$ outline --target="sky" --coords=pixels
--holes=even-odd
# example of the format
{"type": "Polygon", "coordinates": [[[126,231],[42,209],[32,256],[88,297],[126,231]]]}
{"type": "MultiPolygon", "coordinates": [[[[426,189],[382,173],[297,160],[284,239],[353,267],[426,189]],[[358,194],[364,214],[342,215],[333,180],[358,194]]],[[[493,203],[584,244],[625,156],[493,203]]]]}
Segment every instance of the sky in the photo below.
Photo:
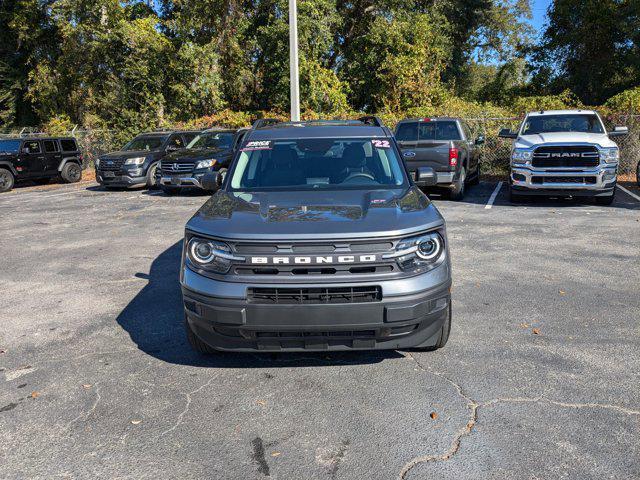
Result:
{"type": "Polygon", "coordinates": [[[543,31],[544,24],[546,20],[546,11],[553,0],[531,0],[531,6],[533,18],[530,22],[533,27],[536,31],[536,35],[541,35],[543,31]]]}

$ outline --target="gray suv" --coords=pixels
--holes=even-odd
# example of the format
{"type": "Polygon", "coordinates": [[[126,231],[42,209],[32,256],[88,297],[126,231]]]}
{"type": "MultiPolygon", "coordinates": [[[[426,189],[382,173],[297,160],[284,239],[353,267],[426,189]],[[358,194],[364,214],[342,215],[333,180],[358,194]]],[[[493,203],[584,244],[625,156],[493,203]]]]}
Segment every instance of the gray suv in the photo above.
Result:
{"type": "MultiPolygon", "coordinates": [[[[180,280],[182,288],[187,336],[192,346],[202,354],[220,350],[249,351],[307,351],[417,348],[438,349],[447,342],[451,324],[451,268],[444,218],[408,175],[392,132],[375,117],[364,117],[358,121],[319,121],[258,125],[248,131],[226,175],[213,173],[202,178],[206,188],[221,187],[186,224],[180,280]]],[[[436,176],[431,168],[419,168],[417,178],[433,185],[436,176]]]]}

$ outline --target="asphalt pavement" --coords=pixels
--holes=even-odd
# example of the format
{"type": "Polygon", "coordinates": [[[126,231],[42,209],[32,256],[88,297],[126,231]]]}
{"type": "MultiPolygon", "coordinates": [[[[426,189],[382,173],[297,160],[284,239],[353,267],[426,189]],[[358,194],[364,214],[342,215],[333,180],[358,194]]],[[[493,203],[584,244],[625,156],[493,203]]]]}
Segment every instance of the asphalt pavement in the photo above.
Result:
{"type": "Polygon", "coordinates": [[[487,181],[472,189],[463,203],[432,197],[446,219],[454,272],[452,335],[445,349],[435,352],[400,351],[306,354],[223,354],[208,358],[191,352],[183,332],[178,272],[184,223],[208,197],[194,193],[172,197],[140,190],[108,192],[89,184],[15,191],[0,196],[0,322],[0,477],[6,479],[41,478],[382,479],[640,479],[640,201],[621,190],[610,208],[563,199],[512,205],[505,187],[487,181]]]}

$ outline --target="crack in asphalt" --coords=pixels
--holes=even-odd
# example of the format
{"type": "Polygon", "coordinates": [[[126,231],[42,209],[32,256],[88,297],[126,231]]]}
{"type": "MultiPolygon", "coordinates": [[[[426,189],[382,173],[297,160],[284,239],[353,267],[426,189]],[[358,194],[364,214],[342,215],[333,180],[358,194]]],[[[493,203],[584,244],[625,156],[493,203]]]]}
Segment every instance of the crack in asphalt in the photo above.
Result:
{"type": "Polygon", "coordinates": [[[444,379],[455,388],[461,398],[466,400],[470,415],[467,425],[457,432],[449,448],[445,453],[438,455],[425,455],[413,458],[403,466],[398,476],[398,480],[404,480],[408,472],[416,466],[423,463],[446,461],[453,457],[460,450],[462,438],[472,432],[478,420],[478,410],[482,407],[487,407],[501,403],[546,403],[560,407],[577,409],[588,408],[600,408],[614,411],[628,415],[640,415],[640,410],[631,409],[617,405],[596,403],[573,403],[557,401],[545,398],[541,396],[535,397],[500,397],[483,402],[479,402],[468,395],[460,385],[442,373],[432,371],[426,368],[409,352],[406,356],[414,361],[420,370],[444,379]]]}
{"type": "Polygon", "coordinates": [[[194,390],[187,392],[181,392],[186,398],[185,406],[183,410],[178,416],[174,425],[170,428],[162,432],[159,436],[163,436],[168,433],[174,430],[181,424],[184,417],[189,411],[192,400],[192,396],[210,385],[213,380],[217,378],[215,374],[204,384],[194,390]]]}
{"type": "Polygon", "coordinates": [[[68,430],[72,425],[83,417],[84,417],[84,421],[88,420],[89,416],[94,412],[97,406],[101,399],[101,396],[99,390],[99,382],[97,382],[92,386],[94,387],[95,397],[93,402],[90,408],[86,412],[82,412],[68,423],[63,430],[68,430]]]}

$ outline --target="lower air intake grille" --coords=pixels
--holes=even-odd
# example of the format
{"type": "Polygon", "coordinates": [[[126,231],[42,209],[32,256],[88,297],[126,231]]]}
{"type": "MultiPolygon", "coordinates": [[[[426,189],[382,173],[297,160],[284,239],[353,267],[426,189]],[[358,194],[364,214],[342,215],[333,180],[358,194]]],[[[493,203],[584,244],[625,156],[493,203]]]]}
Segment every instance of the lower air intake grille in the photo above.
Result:
{"type": "Polygon", "coordinates": [[[377,286],[368,286],[366,287],[343,287],[319,288],[250,288],[248,292],[248,298],[251,303],[258,304],[332,304],[355,303],[366,303],[380,301],[382,297],[381,287],[377,286]]]}

